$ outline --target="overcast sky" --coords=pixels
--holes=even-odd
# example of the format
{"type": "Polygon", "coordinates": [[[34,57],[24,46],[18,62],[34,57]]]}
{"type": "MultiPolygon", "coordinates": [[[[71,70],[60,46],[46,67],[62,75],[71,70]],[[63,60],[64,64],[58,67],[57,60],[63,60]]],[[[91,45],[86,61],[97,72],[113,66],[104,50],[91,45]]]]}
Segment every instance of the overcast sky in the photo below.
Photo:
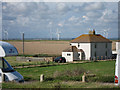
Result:
{"type": "Polygon", "coordinates": [[[81,35],[82,34],[87,34],[90,29],[95,29],[97,34],[98,33],[109,38],[117,38],[118,36],[118,3],[116,2],[61,2],[63,3],[59,2],[27,2],[3,2],[2,5],[2,19],[3,33],[5,29],[6,31],[7,29],[9,36],[9,38],[19,38],[21,37],[21,33],[24,32],[25,34],[25,38],[50,38],[51,36],[55,38],[57,37],[56,35],[57,29],[61,32],[60,37],[63,38],[75,38],[81,35]],[[108,31],[108,35],[103,33],[105,30],[108,31]]]}

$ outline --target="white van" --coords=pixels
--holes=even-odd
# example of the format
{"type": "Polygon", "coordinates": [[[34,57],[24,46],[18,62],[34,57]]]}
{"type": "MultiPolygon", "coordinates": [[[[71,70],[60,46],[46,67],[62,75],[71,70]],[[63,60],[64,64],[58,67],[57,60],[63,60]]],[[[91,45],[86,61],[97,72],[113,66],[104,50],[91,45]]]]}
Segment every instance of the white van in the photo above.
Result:
{"type": "Polygon", "coordinates": [[[4,59],[4,57],[9,56],[13,56],[18,55],[18,52],[16,48],[12,45],[6,42],[0,41],[0,83],[2,83],[4,81],[11,81],[20,82],[24,82],[24,79],[22,75],[13,69],[9,63],[4,59]]]}

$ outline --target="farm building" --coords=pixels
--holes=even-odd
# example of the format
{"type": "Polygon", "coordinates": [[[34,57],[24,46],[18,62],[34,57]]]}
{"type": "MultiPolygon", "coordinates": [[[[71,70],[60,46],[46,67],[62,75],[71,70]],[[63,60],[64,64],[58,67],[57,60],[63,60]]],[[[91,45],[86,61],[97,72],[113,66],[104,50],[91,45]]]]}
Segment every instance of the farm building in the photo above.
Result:
{"type": "Polygon", "coordinates": [[[84,34],[74,39],[70,42],[70,47],[64,50],[63,49],[62,56],[63,57],[65,57],[67,62],[72,62],[74,60],[92,60],[101,59],[110,58],[112,55],[112,42],[108,39],[99,34],[97,34],[96,35],[95,30],[91,31],[89,31],[89,34],[84,34]]]}

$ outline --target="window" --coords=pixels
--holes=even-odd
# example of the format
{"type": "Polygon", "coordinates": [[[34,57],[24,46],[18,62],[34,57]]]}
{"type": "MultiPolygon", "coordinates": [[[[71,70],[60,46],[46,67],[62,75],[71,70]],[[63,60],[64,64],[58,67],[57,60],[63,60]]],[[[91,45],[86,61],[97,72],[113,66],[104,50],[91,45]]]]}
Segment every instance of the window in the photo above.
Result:
{"type": "Polygon", "coordinates": [[[2,57],[0,57],[0,68],[4,67],[2,65],[2,57]]]}
{"type": "Polygon", "coordinates": [[[106,52],[106,57],[107,55],[107,50],[106,52]]]}
{"type": "Polygon", "coordinates": [[[96,56],[96,51],[94,54],[95,58],[96,56]]]}
{"type": "Polygon", "coordinates": [[[67,56],[71,56],[71,54],[67,54],[67,56]]]}
{"type": "Polygon", "coordinates": [[[107,47],[107,42],[106,44],[106,49],[107,47]]]}
{"type": "Polygon", "coordinates": [[[80,53],[78,53],[78,58],[80,55],[80,53]]]}
{"type": "Polygon", "coordinates": [[[95,42],[95,48],[97,48],[97,44],[95,42]]]}
{"type": "Polygon", "coordinates": [[[3,63],[2,71],[5,72],[13,72],[14,70],[4,58],[2,58],[2,65],[3,63]]]}
{"type": "Polygon", "coordinates": [[[78,48],[80,46],[78,42],[78,48]]]}

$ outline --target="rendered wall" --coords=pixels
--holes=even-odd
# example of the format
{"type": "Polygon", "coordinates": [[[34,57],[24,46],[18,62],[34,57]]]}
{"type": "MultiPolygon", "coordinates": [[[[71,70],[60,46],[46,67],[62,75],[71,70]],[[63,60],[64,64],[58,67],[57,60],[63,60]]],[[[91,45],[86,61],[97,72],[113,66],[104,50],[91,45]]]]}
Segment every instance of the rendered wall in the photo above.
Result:
{"type": "Polygon", "coordinates": [[[117,52],[120,48],[120,42],[116,42],[116,50],[117,52]]]}
{"type": "Polygon", "coordinates": [[[89,60],[91,55],[90,51],[91,52],[90,46],[91,48],[91,44],[89,43],[71,43],[71,46],[75,46],[79,49],[82,49],[84,51],[85,55],[85,60],[89,60]]]}
{"type": "Polygon", "coordinates": [[[62,57],[65,57],[67,63],[68,62],[73,62],[73,52],[62,52],[62,57]],[[66,54],[70,54],[70,56],[69,56],[66,54]]]}
{"type": "Polygon", "coordinates": [[[104,60],[105,57],[106,58],[110,58],[112,54],[112,50],[111,45],[113,44],[109,43],[95,43],[91,43],[91,58],[95,58],[95,52],[96,54],[96,60],[97,58],[101,59],[102,56],[104,60]],[[95,44],[96,44],[96,48],[95,45],[95,44]],[[107,44],[107,46],[105,45],[107,44]]]}

